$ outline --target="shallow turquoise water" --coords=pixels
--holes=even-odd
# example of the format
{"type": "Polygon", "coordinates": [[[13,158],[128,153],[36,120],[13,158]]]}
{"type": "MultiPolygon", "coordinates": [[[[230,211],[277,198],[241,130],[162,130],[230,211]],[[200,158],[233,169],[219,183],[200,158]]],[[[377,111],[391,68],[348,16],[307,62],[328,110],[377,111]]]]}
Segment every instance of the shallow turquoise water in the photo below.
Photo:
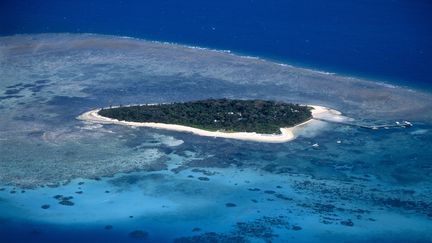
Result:
{"type": "Polygon", "coordinates": [[[431,94],[378,83],[326,74],[219,52],[107,36],[79,35],[42,35],[38,36],[20,36],[0,39],[1,48],[0,120],[0,233],[4,242],[29,241],[35,242],[120,241],[146,240],[150,242],[201,242],[214,239],[224,242],[273,242],[350,241],[354,242],[377,241],[392,242],[431,241],[432,223],[431,177],[432,169],[432,126],[428,120],[431,116],[431,94]],[[89,124],[74,119],[78,115],[92,108],[111,104],[150,103],[197,99],[206,97],[263,98],[326,105],[340,110],[346,115],[362,122],[388,123],[407,118],[415,124],[411,129],[392,129],[375,131],[316,121],[318,129],[309,126],[295,141],[282,144],[266,144],[195,136],[190,134],[150,129],[89,124]]]}

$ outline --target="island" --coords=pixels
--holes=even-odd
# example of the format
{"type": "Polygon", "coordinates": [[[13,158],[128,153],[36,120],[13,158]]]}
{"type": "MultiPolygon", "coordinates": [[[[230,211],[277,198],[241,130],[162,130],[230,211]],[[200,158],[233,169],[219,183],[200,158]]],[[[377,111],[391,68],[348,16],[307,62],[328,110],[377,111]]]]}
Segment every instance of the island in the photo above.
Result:
{"type": "Polygon", "coordinates": [[[316,114],[330,113],[339,115],[339,112],[321,106],[309,106],[276,101],[255,99],[251,100],[229,99],[208,99],[196,101],[137,105],[119,106],[92,110],[81,115],[77,119],[93,122],[124,125],[140,127],[148,127],[188,132],[204,136],[229,138],[265,142],[285,142],[295,138],[293,129],[311,121],[316,114]]]}

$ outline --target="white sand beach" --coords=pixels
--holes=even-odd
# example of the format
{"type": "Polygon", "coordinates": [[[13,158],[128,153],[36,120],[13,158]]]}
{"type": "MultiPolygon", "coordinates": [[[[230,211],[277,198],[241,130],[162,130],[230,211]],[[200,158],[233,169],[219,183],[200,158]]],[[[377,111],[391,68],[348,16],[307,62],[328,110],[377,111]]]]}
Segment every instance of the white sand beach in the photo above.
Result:
{"type": "Polygon", "coordinates": [[[101,109],[95,109],[84,113],[77,117],[77,119],[89,122],[103,124],[113,124],[137,127],[146,127],[184,132],[189,132],[197,135],[211,137],[216,137],[251,141],[273,143],[281,143],[290,141],[296,138],[296,130],[300,129],[312,121],[316,118],[323,118],[338,121],[344,118],[339,111],[331,109],[326,107],[313,105],[307,105],[313,107],[312,112],[313,118],[295,126],[291,127],[281,128],[281,134],[261,134],[253,132],[232,132],[210,131],[181,125],[149,122],[137,122],[121,121],[99,115],[98,113],[101,109]]]}

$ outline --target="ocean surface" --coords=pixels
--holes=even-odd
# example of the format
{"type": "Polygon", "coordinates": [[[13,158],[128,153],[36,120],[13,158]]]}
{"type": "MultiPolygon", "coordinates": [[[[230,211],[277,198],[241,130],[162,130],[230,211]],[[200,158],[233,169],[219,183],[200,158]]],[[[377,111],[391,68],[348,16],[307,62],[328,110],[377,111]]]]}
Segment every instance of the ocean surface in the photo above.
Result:
{"type": "Polygon", "coordinates": [[[431,3],[427,1],[331,1],[226,1],[204,2],[144,1],[0,1],[0,242],[373,242],[432,242],[432,95],[429,91],[432,59],[431,3]],[[75,119],[78,115],[93,108],[122,104],[185,101],[210,98],[270,99],[328,106],[337,109],[358,124],[392,124],[396,121],[410,120],[415,125],[411,128],[370,130],[352,126],[315,121],[300,132],[294,142],[271,144],[202,137],[180,132],[87,123],[75,119]]]}
{"type": "Polygon", "coordinates": [[[217,49],[231,50],[242,54],[264,57],[315,69],[332,72],[425,88],[431,88],[432,44],[432,2],[424,0],[407,1],[401,0],[360,0],[352,1],[336,0],[323,2],[318,0],[292,1],[258,1],[250,0],[228,1],[174,1],[170,0],[130,1],[109,1],[95,0],[91,1],[35,0],[11,1],[6,0],[0,2],[0,35],[10,35],[20,33],[56,33],[61,32],[84,33],[95,33],[135,37],[152,40],[172,42],[217,49]]]}
{"type": "Polygon", "coordinates": [[[0,68],[2,80],[0,84],[0,233],[2,242],[133,242],[137,241],[158,242],[338,242],[430,242],[432,238],[432,153],[430,149],[432,141],[432,94],[387,84],[318,72],[260,59],[230,54],[225,52],[111,36],[72,34],[41,34],[0,38],[0,68]],[[409,120],[415,125],[411,128],[382,129],[377,131],[353,126],[314,121],[302,130],[294,141],[280,144],[270,144],[204,137],[178,132],[87,123],[76,119],[78,115],[93,108],[115,104],[156,103],[202,99],[223,97],[247,99],[256,98],[324,105],[341,111],[352,120],[361,124],[392,124],[396,121],[409,120]]]}

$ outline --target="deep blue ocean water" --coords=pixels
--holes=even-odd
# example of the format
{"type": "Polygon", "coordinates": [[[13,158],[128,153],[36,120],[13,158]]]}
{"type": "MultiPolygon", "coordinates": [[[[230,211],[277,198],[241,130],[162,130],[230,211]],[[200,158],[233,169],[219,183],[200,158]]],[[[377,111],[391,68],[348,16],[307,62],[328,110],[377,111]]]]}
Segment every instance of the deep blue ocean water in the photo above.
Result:
{"type": "MultiPolygon", "coordinates": [[[[6,71],[0,82],[3,98],[0,102],[0,161],[9,161],[12,175],[15,163],[32,162],[65,166],[69,163],[107,163],[145,159],[149,150],[164,153],[163,162],[169,170],[123,174],[96,180],[77,179],[63,186],[24,191],[7,185],[0,185],[0,242],[144,242],[146,237],[136,239],[128,234],[136,229],[149,232],[149,242],[169,242],[172,238],[195,236],[209,232],[232,235],[248,235],[248,230],[239,230],[238,223],[244,223],[256,231],[264,229],[280,236],[271,238],[276,242],[286,239],[301,242],[321,241],[334,242],[350,240],[356,242],[432,242],[432,204],[431,196],[432,154],[430,147],[432,136],[430,124],[416,123],[414,128],[405,130],[366,131],[355,128],[331,125],[320,132],[303,135],[294,142],[279,145],[259,144],[198,137],[188,134],[111,126],[95,127],[73,119],[80,113],[96,106],[105,106],[113,99],[126,103],[163,101],[167,99],[198,98],[216,94],[226,96],[237,92],[244,97],[285,97],[287,90],[270,84],[265,89],[207,79],[188,80],[192,75],[153,76],[142,69],[148,63],[105,63],[105,56],[94,59],[98,52],[89,58],[86,52],[77,50],[77,57],[74,52],[24,56],[2,64],[6,71]],[[62,206],[54,197],[59,194],[73,197],[74,206],[62,206]],[[189,162],[207,156],[202,168],[189,162]],[[166,138],[183,142],[179,145],[169,145],[166,138]],[[23,97],[8,97],[6,92],[19,93],[23,97]],[[38,86],[37,82],[47,78],[47,84],[38,86]],[[226,203],[235,203],[237,207],[227,207],[226,203]],[[185,165],[182,171],[170,170],[185,165]],[[44,204],[50,204],[50,209],[41,209],[44,204]],[[19,90],[5,86],[23,86],[19,90]],[[293,226],[301,226],[302,230],[293,230],[293,226]],[[13,112],[30,114],[23,117],[13,112]],[[207,86],[207,81],[213,81],[212,86],[207,86]],[[111,224],[114,229],[104,229],[111,224]]],[[[432,3],[428,1],[320,1],[316,0],[296,1],[86,1],[25,0],[21,1],[0,1],[0,35],[53,32],[98,33],[172,42],[233,51],[325,71],[363,77],[430,89],[432,85],[432,38],[431,17],[432,3]]],[[[258,234],[257,241],[270,238],[258,234]]],[[[111,61],[118,57],[114,54],[106,59],[111,61]]]]}
{"type": "Polygon", "coordinates": [[[323,1],[316,0],[294,1],[290,0],[284,1],[273,0],[269,1],[242,0],[236,1],[201,1],[197,0],[185,1],[156,0],[144,1],[107,1],[103,0],[79,1],[52,0],[16,1],[6,0],[0,2],[0,36],[21,33],[62,32],[87,32],[129,36],[147,39],[180,43],[220,49],[228,49],[236,52],[259,56],[321,70],[426,88],[431,88],[432,64],[432,1],[422,0],[407,1],[403,0],[365,0],[347,1],[343,0],[323,1]]]}

